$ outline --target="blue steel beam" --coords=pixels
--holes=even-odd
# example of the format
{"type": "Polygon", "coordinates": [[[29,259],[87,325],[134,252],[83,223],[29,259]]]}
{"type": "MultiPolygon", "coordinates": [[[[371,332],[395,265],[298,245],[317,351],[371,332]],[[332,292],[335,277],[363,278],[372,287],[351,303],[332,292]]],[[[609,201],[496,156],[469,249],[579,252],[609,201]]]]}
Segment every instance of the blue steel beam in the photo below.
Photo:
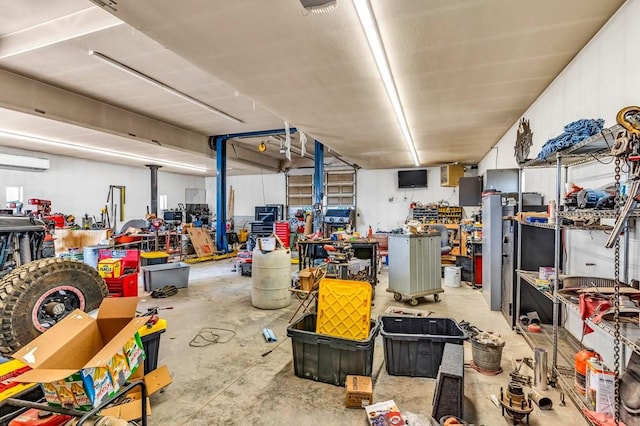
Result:
{"type": "Polygon", "coordinates": [[[314,196],[314,232],[322,231],[322,205],[324,182],[324,145],[317,140],[314,140],[314,178],[313,182],[314,196]]]}
{"type": "MultiPolygon", "coordinates": [[[[285,134],[286,130],[284,128],[280,129],[277,129],[258,131],[245,132],[215,136],[211,138],[218,138],[223,137],[227,139],[238,138],[246,138],[253,137],[268,136],[285,134]]],[[[294,127],[290,127],[290,133],[296,133],[297,129],[294,127]]]]}
{"type": "Polygon", "coordinates": [[[215,139],[216,161],[217,168],[216,185],[216,242],[217,250],[224,253],[228,253],[228,248],[226,234],[226,164],[227,161],[226,154],[227,137],[223,136],[217,136],[215,139]]]}

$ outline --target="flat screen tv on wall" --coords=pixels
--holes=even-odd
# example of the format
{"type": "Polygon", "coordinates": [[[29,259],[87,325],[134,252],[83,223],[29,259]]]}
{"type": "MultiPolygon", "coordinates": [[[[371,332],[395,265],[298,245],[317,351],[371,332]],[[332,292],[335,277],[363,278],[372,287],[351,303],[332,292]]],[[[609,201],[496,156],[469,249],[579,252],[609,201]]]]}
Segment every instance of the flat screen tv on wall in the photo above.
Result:
{"type": "Polygon", "coordinates": [[[398,188],[402,189],[411,188],[423,188],[427,187],[427,169],[418,169],[412,170],[398,171],[398,188]]]}

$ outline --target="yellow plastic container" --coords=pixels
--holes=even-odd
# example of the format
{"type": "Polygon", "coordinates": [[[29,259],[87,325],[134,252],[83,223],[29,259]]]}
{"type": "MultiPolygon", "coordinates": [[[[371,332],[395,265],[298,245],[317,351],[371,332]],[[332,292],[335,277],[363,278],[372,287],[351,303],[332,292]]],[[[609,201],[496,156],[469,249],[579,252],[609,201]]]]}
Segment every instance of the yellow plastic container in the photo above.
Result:
{"type": "Polygon", "coordinates": [[[107,259],[103,259],[98,262],[98,272],[101,277],[106,278],[119,278],[122,274],[122,259],[108,258],[107,259]]]}
{"type": "Polygon", "coordinates": [[[368,338],[370,327],[372,290],[370,282],[332,279],[321,279],[319,288],[316,333],[349,339],[362,340],[368,338]]]}
{"type": "Polygon", "coordinates": [[[161,334],[165,332],[167,328],[167,321],[164,319],[160,319],[151,327],[144,326],[140,328],[138,332],[140,336],[144,349],[146,355],[144,363],[144,371],[146,375],[157,368],[159,356],[159,351],[161,338],[161,334]]]}
{"type": "Polygon", "coordinates": [[[167,321],[164,319],[159,319],[156,323],[156,324],[151,327],[146,326],[146,325],[140,328],[138,332],[141,338],[142,337],[143,337],[154,333],[166,331],[167,327],[167,321]]]}
{"type": "Polygon", "coordinates": [[[24,383],[12,382],[11,379],[18,376],[30,368],[23,363],[17,360],[10,360],[0,365],[0,401],[4,401],[5,399],[10,398],[28,389],[29,389],[39,385],[36,383],[24,383]]]}
{"type": "Polygon", "coordinates": [[[165,252],[159,251],[155,251],[151,252],[143,252],[140,254],[141,260],[141,266],[145,266],[159,264],[166,264],[168,261],[169,254],[165,252]]]}

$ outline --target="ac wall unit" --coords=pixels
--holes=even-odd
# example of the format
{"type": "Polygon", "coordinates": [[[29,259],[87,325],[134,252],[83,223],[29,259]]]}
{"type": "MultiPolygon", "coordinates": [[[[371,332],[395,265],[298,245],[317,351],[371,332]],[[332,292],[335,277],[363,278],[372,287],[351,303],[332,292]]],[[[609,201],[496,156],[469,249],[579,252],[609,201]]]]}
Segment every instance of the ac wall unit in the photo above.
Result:
{"type": "Polygon", "coordinates": [[[0,153],[0,168],[17,170],[40,171],[49,170],[50,165],[49,159],[43,158],[25,156],[0,153]]]}

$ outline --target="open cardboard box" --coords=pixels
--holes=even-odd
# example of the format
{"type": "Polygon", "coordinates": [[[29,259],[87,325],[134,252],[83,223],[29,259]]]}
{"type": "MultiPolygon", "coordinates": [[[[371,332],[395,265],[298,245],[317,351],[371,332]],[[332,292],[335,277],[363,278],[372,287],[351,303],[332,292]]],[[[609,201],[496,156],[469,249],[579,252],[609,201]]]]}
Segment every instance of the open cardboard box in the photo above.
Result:
{"type": "Polygon", "coordinates": [[[71,406],[81,410],[88,410],[103,402],[115,394],[143,362],[145,355],[138,331],[147,321],[146,317],[135,318],[138,298],[108,298],[103,300],[96,320],[80,310],[76,310],[13,355],[32,369],[15,378],[14,381],[25,383],[41,383],[47,402],[51,405],[71,406]]]}

